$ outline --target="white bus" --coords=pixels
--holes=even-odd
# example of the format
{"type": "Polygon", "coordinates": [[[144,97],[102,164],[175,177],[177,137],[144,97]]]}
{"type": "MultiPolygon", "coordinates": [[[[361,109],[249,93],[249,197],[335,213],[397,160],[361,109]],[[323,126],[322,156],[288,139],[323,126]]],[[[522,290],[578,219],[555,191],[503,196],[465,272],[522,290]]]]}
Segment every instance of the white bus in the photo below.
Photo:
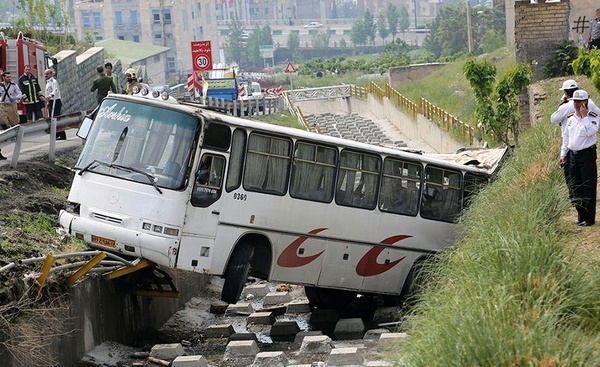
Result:
{"type": "Polygon", "coordinates": [[[229,116],[188,103],[177,103],[173,98],[165,99],[139,96],[109,95],[78,132],[86,141],[76,166],[67,209],[60,212],[60,224],[71,235],[84,240],[96,248],[151,261],[161,266],[223,276],[222,300],[232,303],[237,301],[249,275],[262,279],[305,285],[310,302],[319,308],[346,301],[357,294],[398,296],[407,290],[419,261],[453,243],[453,225],[470,198],[493,174],[506,150],[472,151],[442,159],[229,116]]]}

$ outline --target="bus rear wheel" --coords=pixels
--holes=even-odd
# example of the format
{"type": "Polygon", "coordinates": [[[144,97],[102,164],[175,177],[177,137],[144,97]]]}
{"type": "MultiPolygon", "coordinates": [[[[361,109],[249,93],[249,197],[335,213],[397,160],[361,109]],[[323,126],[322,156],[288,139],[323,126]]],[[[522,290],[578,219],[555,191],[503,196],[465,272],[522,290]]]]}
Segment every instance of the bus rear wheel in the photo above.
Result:
{"type": "Polygon", "coordinates": [[[224,278],[224,284],[222,289],[221,298],[224,302],[231,303],[237,303],[247,279],[254,254],[254,247],[246,243],[242,243],[236,247],[232,255],[226,270],[224,278]]]}

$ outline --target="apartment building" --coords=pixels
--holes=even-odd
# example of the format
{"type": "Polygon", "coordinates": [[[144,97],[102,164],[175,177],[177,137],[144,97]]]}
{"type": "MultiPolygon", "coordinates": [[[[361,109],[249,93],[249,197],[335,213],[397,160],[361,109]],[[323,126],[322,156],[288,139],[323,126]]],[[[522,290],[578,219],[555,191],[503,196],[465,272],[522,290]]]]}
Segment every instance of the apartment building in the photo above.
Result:
{"type": "Polygon", "coordinates": [[[72,25],[76,30],[78,39],[93,39],[97,41],[101,40],[114,39],[158,46],[167,47],[166,62],[165,68],[167,77],[175,80],[181,75],[185,75],[192,70],[191,41],[212,40],[213,62],[219,62],[219,42],[216,24],[215,0],[76,0],[73,2],[72,25]]]}

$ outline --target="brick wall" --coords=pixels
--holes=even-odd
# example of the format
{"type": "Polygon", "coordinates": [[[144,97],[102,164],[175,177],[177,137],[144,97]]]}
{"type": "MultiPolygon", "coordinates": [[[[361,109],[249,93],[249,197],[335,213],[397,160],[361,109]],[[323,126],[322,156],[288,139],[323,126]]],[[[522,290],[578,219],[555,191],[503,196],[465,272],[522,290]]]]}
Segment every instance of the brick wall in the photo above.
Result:
{"type": "Polygon", "coordinates": [[[564,42],[569,39],[570,28],[569,21],[570,2],[565,0],[555,3],[544,3],[540,1],[536,4],[532,4],[527,1],[517,1],[514,6],[515,12],[515,40],[516,58],[517,62],[531,65],[534,76],[534,80],[540,80],[545,77],[542,68],[552,56],[552,50],[555,44],[564,42]]]}

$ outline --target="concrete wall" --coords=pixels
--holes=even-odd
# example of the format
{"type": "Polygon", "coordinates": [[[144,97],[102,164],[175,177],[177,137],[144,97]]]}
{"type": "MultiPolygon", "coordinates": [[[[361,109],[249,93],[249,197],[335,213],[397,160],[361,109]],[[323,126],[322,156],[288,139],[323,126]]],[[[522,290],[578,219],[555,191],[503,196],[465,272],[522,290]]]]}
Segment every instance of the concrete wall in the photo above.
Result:
{"type": "Polygon", "coordinates": [[[420,79],[428,75],[444,66],[444,63],[430,63],[428,64],[418,64],[396,67],[389,68],[389,84],[395,89],[400,88],[403,84],[412,82],[420,79]]]}
{"type": "Polygon", "coordinates": [[[410,117],[402,112],[388,100],[384,98],[383,103],[370,95],[367,100],[362,100],[355,98],[340,98],[299,102],[294,103],[300,107],[304,114],[321,114],[325,113],[344,114],[356,113],[365,117],[378,120],[386,120],[400,130],[400,132],[410,140],[422,142],[429,146],[438,153],[453,153],[460,148],[465,147],[465,145],[457,141],[449,134],[421,115],[417,115],[417,121],[413,121],[410,117]]]}
{"type": "MultiPolygon", "coordinates": [[[[135,296],[131,286],[126,286],[118,280],[108,281],[100,277],[88,276],[70,290],[69,299],[69,317],[64,322],[64,330],[70,331],[68,334],[44,341],[58,366],[71,366],[80,361],[83,355],[105,341],[114,341],[127,345],[132,345],[139,333],[149,329],[157,329],[161,326],[190,299],[197,294],[209,282],[206,275],[175,271],[171,273],[175,285],[180,293],[178,299],[168,298],[148,298],[135,296]]],[[[31,367],[14,360],[7,351],[0,348],[0,364],[4,367],[31,367]]]]}

